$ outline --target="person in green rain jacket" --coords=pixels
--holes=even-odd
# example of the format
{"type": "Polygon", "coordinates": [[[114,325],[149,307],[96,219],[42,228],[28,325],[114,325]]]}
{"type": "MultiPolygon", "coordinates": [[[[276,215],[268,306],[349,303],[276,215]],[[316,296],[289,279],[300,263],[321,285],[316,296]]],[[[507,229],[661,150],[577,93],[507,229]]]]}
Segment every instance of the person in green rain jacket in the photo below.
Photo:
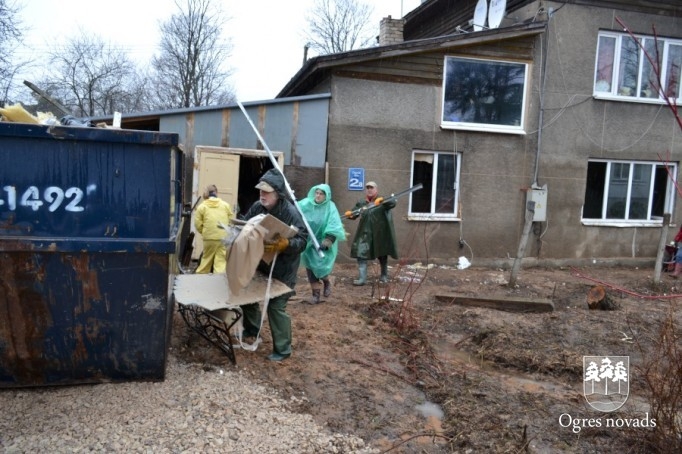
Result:
{"type": "MultiPolygon", "coordinates": [[[[275,252],[277,255],[272,273],[272,278],[279,280],[292,289],[292,292],[269,299],[267,313],[272,339],[273,352],[267,358],[272,361],[281,361],[291,356],[292,332],[291,318],[286,311],[288,301],[294,294],[301,254],[307,245],[308,232],[302,217],[293,202],[289,199],[284,176],[278,169],[269,169],[260,179],[256,187],[259,191],[259,199],[252,205],[244,216],[244,220],[248,220],[260,214],[269,214],[289,226],[295,226],[299,233],[289,239],[281,237],[265,243],[264,252],[275,252]]],[[[244,337],[258,337],[262,318],[259,303],[242,305],[244,337]]],[[[270,273],[270,265],[261,260],[257,269],[266,276],[270,273]]]]}
{"type": "Polygon", "coordinates": [[[387,266],[388,256],[398,259],[395,233],[391,211],[396,205],[396,200],[385,201],[378,194],[378,187],[375,182],[371,181],[365,185],[365,199],[358,201],[353,210],[349,210],[344,214],[350,219],[356,219],[359,215],[353,215],[352,212],[359,212],[360,221],[351,248],[351,257],[358,259],[359,278],[353,281],[353,285],[365,285],[367,278],[367,261],[379,259],[381,270],[380,283],[388,283],[388,273],[387,266]]]}
{"type": "Polygon", "coordinates": [[[300,200],[298,204],[317,240],[324,255],[322,258],[318,252],[312,240],[308,241],[306,248],[301,256],[301,263],[305,268],[312,292],[311,304],[317,304],[321,302],[321,292],[324,297],[331,296],[331,283],[329,276],[333,269],[338,250],[338,242],[346,239],[345,231],[337,208],[332,199],[331,187],[326,184],[318,184],[310,189],[305,199],[300,200]]]}

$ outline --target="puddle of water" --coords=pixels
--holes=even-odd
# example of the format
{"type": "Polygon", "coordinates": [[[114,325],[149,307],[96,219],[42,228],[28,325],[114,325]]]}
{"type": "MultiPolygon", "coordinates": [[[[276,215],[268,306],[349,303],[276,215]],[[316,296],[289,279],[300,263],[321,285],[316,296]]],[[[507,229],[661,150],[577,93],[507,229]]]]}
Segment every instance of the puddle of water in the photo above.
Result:
{"type": "Polygon", "coordinates": [[[435,417],[440,420],[442,420],[444,416],[444,413],[442,409],[439,405],[432,402],[427,401],[422,404],[416,406],[415,408],[422,413],[423,416],[427,418],[431,417],[435,417]]]}
{"type": "MultiPolygon", "coordinates": [[[[435,433],[439,434],[443,433],[442,422],[444,417],[444,413],[440,405],[429,401],[427,401],[414,407],[427,419],[422,430],[427,433],[435,433]]],[[[434,443],[433,437],[419,437],[418,441],[422,443],[434,443]]],[[[441,440],[438,443],[445,440],[441,440]]]]}
{"type": "Polygon", "coordinates": [[[577,386],[567,386],[563,384],[537,380],[524,375],[520,373],[515,374],[502,370],[492,362],[483,360],[473,356],[469,353],[458,349],[452,346],[453,343],[448,341],[436,341],[432,340],[431,344],[437,356],[442,360],[448,362],[455,362],[469,364],[484,372],[495,375],[510,388],[530,392],[546,392],[555,394],[564,393],[574,394],[577,390],[577,386]]]}

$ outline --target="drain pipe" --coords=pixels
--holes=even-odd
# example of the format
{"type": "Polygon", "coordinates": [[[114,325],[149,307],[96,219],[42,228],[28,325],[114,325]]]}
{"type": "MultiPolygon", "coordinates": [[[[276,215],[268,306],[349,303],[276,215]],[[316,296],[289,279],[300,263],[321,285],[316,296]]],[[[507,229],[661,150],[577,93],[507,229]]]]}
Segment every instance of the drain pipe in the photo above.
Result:
{"type": "Polygon", "coordinates": [[[542,61],[541,72],[540,101],[539,111],[538,134],[538,140],[536,152],[534,173],[532,187],[538,187],[539,162],[540,154],[542,147],[543,118],[544,112],[544,104],[546,81],[547,54],[548,52],[549,28],[550,21],[553,14],[554,13],[553,8],[549,8],[547,22],[545,28],[545,32],[542,43],[543,48],[541,54],[542,61]]]}

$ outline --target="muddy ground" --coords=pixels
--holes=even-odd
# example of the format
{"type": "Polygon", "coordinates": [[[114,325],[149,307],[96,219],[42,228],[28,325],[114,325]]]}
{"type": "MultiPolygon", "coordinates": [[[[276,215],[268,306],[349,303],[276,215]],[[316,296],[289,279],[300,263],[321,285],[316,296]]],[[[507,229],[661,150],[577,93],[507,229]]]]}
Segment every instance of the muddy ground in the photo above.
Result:
{"type": "MultiPolygon", "coordinates": [[[[653,269],[607,268],[521,269],[514,289],[507,286],[510,270],[391,264],[389,286],[368,285],[360,287],[351,285],[356,273],[355,265],[336,264],[333,295],[319,306],[304,303],[310,292],[301,269],[297,294],[287,308],[293,319],[293,356],[280,364],[265,359],[272,346],[267,323],[262,332],[263,342],[256,352],[236,350],[236,367],[223,354],[176,320],[171,348],[183,361],[201,363],[207,367],[236,368],[259,382],[275,387],[286,399],[295,396],[293,410],[312,414],[316,421],[334,431],[357,434],[380,452],[472,453],[483,452],[652,452],[655,448],[646,441],[656,437],[651,426],[650,394],[644,369],[655,355],[655,340],[672,307],[677,328],[681,327],[682,282],[663,276],[661,284],[653,285],[653,269]],[[630,356],[629,398],[624,405],[612,414],[592,410],[583,393],[583,356],[630,356]],[[458,295],[552,300],[554,311],[542,313],[522,313],[456,304],[437,295],[458,295]],[[589,310],[586,301],[588,291],[600,284],[616,310],[589,310]]],[[[378,264],[372,270],[373,281],[378,275],[378,264]]]]}

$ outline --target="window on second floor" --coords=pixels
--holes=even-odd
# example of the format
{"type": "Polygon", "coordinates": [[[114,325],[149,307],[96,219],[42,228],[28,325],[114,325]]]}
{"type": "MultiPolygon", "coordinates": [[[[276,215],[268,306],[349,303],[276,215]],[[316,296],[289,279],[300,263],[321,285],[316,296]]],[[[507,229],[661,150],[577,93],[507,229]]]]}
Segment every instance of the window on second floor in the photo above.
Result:
{"type": "Polygon", "coordinates": [[[412,186],[422,183],[424,188],[411,193],[408,217],[413,220],[456,220],[458,215],[459,181],[461,154],[457,153],[415,150],[412,154],[412,186]]]}
{"type": "Polygon", "coordinates": [[[529,73],[527,64],[512,62],[446,56],[444,65],[441,127],[446,128],[479,131],[524,134],[524,124],[526,97],[529,73]]]}
{"type": "Polygon", "coordinates": [[[592,160],[588,162],[586,188],[583,210],[583,223],[606,224],[660,224],[664,213],[672,213],[675,191],[675,187],[669,175],[677,175],[676,165],[668,162],[668,170],[663,162],[601,160],[592,160]]]}
{"type": "Polygon", "coordinates": [[[643,102],[664,103],[667,96],[673,103],[682,103],[680,80],[682,61],[682,40],[678,40],[648,36],[639,36],[635,39],[629,35],[610,32],[600,32],[599,36],[596,59],[594,85],[594,97],[643,102]],[[651,57],[651,61],[647,58],[646,53],[651,57]],[[643,50],[637,43],[642,43],[643,50]]]}

